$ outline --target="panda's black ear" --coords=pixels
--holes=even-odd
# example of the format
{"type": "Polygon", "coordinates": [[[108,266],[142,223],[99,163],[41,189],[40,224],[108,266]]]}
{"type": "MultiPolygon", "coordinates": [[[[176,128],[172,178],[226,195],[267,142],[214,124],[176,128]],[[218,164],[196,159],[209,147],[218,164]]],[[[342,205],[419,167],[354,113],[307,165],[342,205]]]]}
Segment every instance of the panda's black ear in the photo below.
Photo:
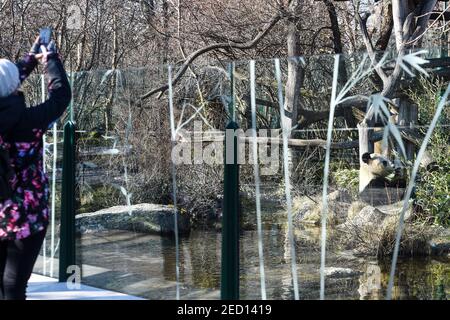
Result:
{"type": "Polygon", "coordinates": [[[363,162],[368,164],[369,162],[370,159],[371,161],[371,154],[369,153],[364,153],[362,156],[362,160],[363,162]]]}

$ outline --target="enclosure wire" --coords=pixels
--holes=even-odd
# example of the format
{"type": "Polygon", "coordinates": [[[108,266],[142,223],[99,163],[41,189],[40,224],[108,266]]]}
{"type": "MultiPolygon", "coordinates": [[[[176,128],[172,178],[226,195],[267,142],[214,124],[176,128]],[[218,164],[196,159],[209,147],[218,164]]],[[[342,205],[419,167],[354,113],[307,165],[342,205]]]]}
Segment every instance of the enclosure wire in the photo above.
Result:
{"type": "Polygon", "coordinates": [[[394,283],[394,279],[395,275],[401,238],[404,226],[404,221],[405,213],[409,206],[409,202],[414,186],[419,167],[427,146],[431,138],[431,136],[439,118],[444,108],[447,104],[446,102],[448,97],[450,93],[450,84],[446,90],[439,103],[435,114],[427,132],[423,142],[419,151],[412,171],[404,201],[402,210],[400,215],[392,261],[389,279],[387,294],[386,299],[391,301],[392,297],[392,291],[394,283]]]}
{"type": "MultiPolygon", "coordinates": [[[[179,283],[180,279],[179,260],[179,244],[178,229],[177,206],[177,188],[176,169],[174,161],[171,161],[172,166],[172,175],[173,195],[174,217],[174,226],[176,257],[176,299],[179,300],[180,298],[180,287],[179,283]]],[[[170,118],[171,134],[172,150],[175,146],[176,138],[175,119],[174,114],[173,97],[172,78],[172,66],[169,65],[168,70],[168,82],[169,106],[170,118]]]]}
{"type": "MultiPolygon", "coordinates": [[[[130,216],[133,214],[132,209],[132,205],[131,200],[132,194],[130,191],[128,173],[128,168],[126,160],[126,149],[129,145],[129,138],[133,128],[132,120],[131,103],[130,99],[128,99],[128,115],[127,124],[125,132],[124,157],[123,155],[122,159],[124,170],[124,175],[125,187],[122,192],[126,198],[126,204],[128,208],[128,212],[130,216]]],[[[122,94],[126,95],[125,87],[123,83],[123,77],[121,71],[117,71],[117,77],[120,78],[120,86],[122,90],[122,94]]],[[[119,81],[116,81],[116,92],[119,90],[117,89],[119,81]]],[[[114,143],[118,142],[115,138],[114,143]]]]}
{"type": "MultiPolygon", "coordinates": [[[[292,210],[291,188],[290,179],[289,169],[288,164],[288,132],[289,130],[286,126],[285,122],[281,120],[281,124],[283,133],[283,153],[284,169],[285,189],[286,201],[287,205],[288,227],[288,233],[290,245],[292,281],[293,281],[294,295],[295,300],[299,300],[299,294],[297,274],[296,256],[295,249],[294,235],[293,231],[292,210]]],[[[280,111],[280,115],[284,115],[284,101],[282,81],[281,73],[280,60],[275,58],[275,70],[276,78],[278,85],[278,94],[280,111]]]]}
{"type": "Polygon", "coordinates": [[[326,252],[327,232],[326,228],[327,226],[328,204],[327,198],[329,178],[329,172],[331,152],[331,146],[333,129],[334,117],[336,106],[336,99],[339,71],[339,64],[340,56],[336,54],[335,58],[332,91],[330,106],[330,112],[328,124],[328,128],[326,148],[326,153],[324,171],[323,193],[322,200],[321,242],[321,255],[320,278],[320,300],[325,300],[325,272],[326,252]]]}
{"type": "Polygon", "coordinates": [[[256,91],[255,68],[255,60],[250,61],[251,102],[252,124],[252,133],[254,138],[252,143],[253,147],[253,152],[254,174],[255,182],[256,204],[257,221],[258,243],[258,249],[260,270],[260,274],[261,292],[262,300],[266,300],[265,272],[264,267],[264,263],[263,240],[262,228],[260,192],[260,177],[258,159],[258,153],[257,134],[256,105],[256,91]]]}

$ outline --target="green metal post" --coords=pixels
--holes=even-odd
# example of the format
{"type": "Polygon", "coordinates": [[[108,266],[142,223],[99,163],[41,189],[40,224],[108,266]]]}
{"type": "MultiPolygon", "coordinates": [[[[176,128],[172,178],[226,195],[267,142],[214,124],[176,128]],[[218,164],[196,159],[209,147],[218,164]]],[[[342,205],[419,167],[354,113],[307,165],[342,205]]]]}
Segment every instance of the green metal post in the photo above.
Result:
{"type": "MultiPolygon", "coordinates": [[[[449,56],[448,55],[448,34],[447,32],[443,32],[441,36],[441,58],[449,56]]],[[[444,1],[444,5],[443,3],[444,9],[445,11],[448,5],[448,1],[444,1]]]]}
{"type": "Polygon", "coordinates": [[[223,215],[222,219],[222,262],[221,285],[221,298],[224,300],[239,300],[239,235],[240,231],[239,220],[239,176],[238,153],[238,137],[235,133],[239,128],[236,122],[230,121],[226,128],[228,133],[225,140],[226,147],[225,156],[227,160],[227,151],[230,152],[234,150],[233,161],[225,161],[224,180],[223,215]]]}
{"type": "Polygon", "coordinates": [[[222,227],[222,246],[221,291],[221,298],[224,300],[239,300],[239,237],[240,231],[239,220],[239,175],[238,152],[238,139],[237,130],[240,128],[236,122],[235,101],[234,74],[235,64],[230,63],[229,67],[231,96],[229,108],[230,121],[226,128],[225,147],[224,186],[223,208],[222,227]]]}
{"type": "Polygon", "coordinates": [[[67,273],[68,267],[76,265],[75,252],[75,149],[76,145],[75,132],[75,126],[72,121],[68,121],[64,127],[63,165],[62,178],[61,212],[60,243],[59,268],[59,282],[65,282],[70,275],[67,273]]]}

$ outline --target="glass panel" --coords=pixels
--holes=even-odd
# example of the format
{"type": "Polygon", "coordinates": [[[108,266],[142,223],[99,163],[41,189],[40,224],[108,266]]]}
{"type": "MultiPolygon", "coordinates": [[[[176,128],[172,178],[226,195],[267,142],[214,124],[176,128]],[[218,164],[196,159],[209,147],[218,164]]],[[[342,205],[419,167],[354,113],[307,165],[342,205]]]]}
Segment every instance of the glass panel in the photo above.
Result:
{"type": "MultiPolygon", "coordinates": [[[[293,232],[299,299],[320,299],[322,192],[326,182],[327,215],[324,296],[328,299],[383,299],[386,295],[399,215],[409,176],[414,166],[414,151],[418,151],[447,86],[446,82],[422,78],[412,51],[404,60],[404,66],[416,74],[414,78],[405,73],[392,101],[381,100],[371,94],[380,91],[380,80],[374,77],[370,59],[362,53],[337,58],[333,55],[280,59],[284,101],[287,112],[281,117],[274,60],[257,60],[255,64],[256,119],[259,174],[255,179],[253,160],[250,61],[234,61],[235,107],[232,103],[229,64],[205,61],[194,64],[174,84],[172,97],[176,132],[174,146],[171,141],[169,100],[167,88],[148,97],[142,95],[168,83],[168,68],[164,67],[75,73],[73,77],[73,112],[77,127],[77,262],[82,268],[82,281],[86,284],[152,299],[174,299],[176,295],[176,244],[174,236],[173,170],[175,169],[179,234],[179,268],[180,296],[184,299],[219,299],[221,267],[221,220],[223,212],[223,148],[225,126],[235,113],[235,119],[243,133],[242,164],[240,168],[241,220],[240,247],[240,298],[245,299],[261,299],[261,261],[264,261],[265,288],[268,299],[292,299],[296,296],[292,278],[292,253],[290,249],[285,175],[284,167],[287,162],[291,187],[293,232]],[[366,118],[371,141],[367,144],[370,157],[361,157],[358,147],[364,130],[357,127],[364,119],[368,106],[377,118],[366,118]],[[333,93],[336,102],[329,163],[325,162],[329,112],[333,93]],[[286,163],[283,155],[282,122],[290,130],[286,163]],[[256,204],[258,180],[260,193],[262,238],[259,238],[256,204]],[[408,118],[418,108],[418,120],[410,125],[408,118]],[[298,82],[286,87],[287,79],[296,74],[298,82]],[[383,158],[372,153],[383,154],[386,144],[391,152],[383,158]],[[258,241],[262,241],[263,256],[259,256],[258,241]],[[326,166],[329,170],[328,182],[323,179],[326,166]],[[360,180],[360,167],[364,167],[365,178],[360,180]],[[291,105],[301,106],[292,112],[291,105]],[[358,195],[363,188],[365,199],[358,195]],[[291,117],[298,119],[289,124],[291,117]],[[394,116],[389,120],[386,112],[394,116]]],[[[448,143],[449,109],[445,107],[431,138],[426,169],[420,169],[413,192],[414,212],[406,215],[406,222],[393,291],[394,299],[436,299],[449,292],[449,263],[443,258],[430,258],[429,253],[441,250],[437,235],[449,223],[448,182],[448,143]]],[[[61,159],[59,151],[56,164],[56,221],[55,236],[58,240],[58,225],[61,159]]],[[[391,73],[397,57],[388,51],[381,67],[391,73]]],[[[40,82],[29,83],[29,99],[39,100],[40,82]]],[[[420,57],[439,58],[440,51],[432,49],[420,57]]],[[[42,257],[36,267],[36,272],[43,273],[42,257]]],[[[50,167],[53,148],[49,148],[47,167],[50,167]]],[[[175,77],[181,66],[175,65],[172,73],[175,77]]],[[[62,150],[61,132],[58,138],[58,150],[62,150]]],[[[47,143],[52,144],[53,138],[49,131],[47,143]]],[[[58,129],[67,120],[67,116],[59,122],[58,129]]],[[[46,249],[46,260],[51,254],[51,249],[46,249]]],[[[50,232],[46,244],[52,242],[50,232]]]]}

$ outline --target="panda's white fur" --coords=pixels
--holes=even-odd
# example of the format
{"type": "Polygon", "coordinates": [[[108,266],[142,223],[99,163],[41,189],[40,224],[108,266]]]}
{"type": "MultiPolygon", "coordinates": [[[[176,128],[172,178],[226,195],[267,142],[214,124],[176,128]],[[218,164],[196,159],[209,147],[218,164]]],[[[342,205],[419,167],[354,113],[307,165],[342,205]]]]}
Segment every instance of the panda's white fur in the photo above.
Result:
{"type": "Polygon", "coordinates": [[[362,161],[360,171],[360,187],[359,189],[360,193],[364,191],[371,182],[379,178],[383,179],[392,174],[395,170],[394,164],[386,157],[380,154],[375,153],[371,154],[366,153],[362,157],[362,161]]]}

